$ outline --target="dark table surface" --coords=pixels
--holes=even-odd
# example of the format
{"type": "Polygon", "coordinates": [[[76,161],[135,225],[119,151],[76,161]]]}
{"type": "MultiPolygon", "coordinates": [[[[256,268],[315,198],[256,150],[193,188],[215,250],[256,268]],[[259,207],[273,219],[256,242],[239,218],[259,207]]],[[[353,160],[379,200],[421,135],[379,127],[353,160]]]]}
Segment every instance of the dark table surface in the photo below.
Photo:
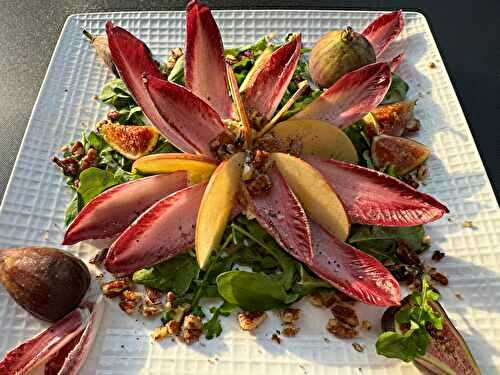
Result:
{"type": "MultiPolygon", "coordinates": [[[[367,9],[382,10],[397,9],[416,10],[424,13],[430,24],[465,113],[491,180],[496,191],[500,191],[500,168],[496,168],[500,154],[500,46],[498,42],[500,2],[496,0],[452,1],[421,0],[417,2],[408,0],[372,1],[304,0],[290,2],[267,0],[221,0],[207,2],[214,9],[266,8],[287,9],[367,9]]],[[[30,114],[59,34],[67,16],[73,13],[127,10],[182,10],[186,1],[126,0],[117,1],[77,0],[0,0],[0,104],[0,198],[3,196],[30,114]]]]}

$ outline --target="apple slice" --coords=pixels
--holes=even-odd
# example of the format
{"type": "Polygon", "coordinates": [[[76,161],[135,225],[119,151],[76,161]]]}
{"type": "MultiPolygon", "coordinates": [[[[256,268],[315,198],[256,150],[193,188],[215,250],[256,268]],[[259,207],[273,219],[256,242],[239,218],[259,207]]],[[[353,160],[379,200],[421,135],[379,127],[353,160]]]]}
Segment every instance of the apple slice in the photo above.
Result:
{"type": "Polygon", "coordinates": [[[348,237],[350,226],[349,219],[342,203],[332,188],[321,174],[321,173],[304,161],[300,159],[290,155],[282,153],[273,153],[271,156],[288,185],[297,197],[308,215],[315,221],[321,225],[331,234],[335,236],[341,241],[345,241],[348,237]]]}
{"type": "Polygon", "coordinates": [[[67,228],[63,241],[63,245],[70,245],[84,240],[108,238],[120,233],[132,223],[140,214],[159,200],[168,195],[187,186],[187,174],[183,170],[174,173],[147,177],[121,184],[105,191],[97,196],[85,206],[67,228]]]}
{"type": "Polygon", "coordinates": [[[145,156],[135,161],[132,167],[132,171],[137,171],[143,174],[161,174],[170,173],[178,171],[186,171],[188,175],[188,181],[190,185],[207,181],[217,166],[216,162],[212,159],[202,155],[197,155],[182,153],[164,153],[145,156]]]}
{"type": "Polygon", "coordinates": [[[275,126],[271,133],[284,147],[284,152],[291,150],[297,144],[300,148],[300,154],[319,156],[353,163],[357,163],[358,159],[357,151],[347,135],[340,129],[324,121],[302,119],[304,120],[288,120],[280,123],[275,126]]]}
{"type": "Polygon", "coordinates": [[[203,269],[207,267],[211,253],[219,244],[232,211],[236,194],[239,191],[242,166],[244,159],[244,153],[239,152],[220,164],[211,177],[203,196],[198,214],[196,226],[195,242],[196,254],[199,266],[203,269]]]}

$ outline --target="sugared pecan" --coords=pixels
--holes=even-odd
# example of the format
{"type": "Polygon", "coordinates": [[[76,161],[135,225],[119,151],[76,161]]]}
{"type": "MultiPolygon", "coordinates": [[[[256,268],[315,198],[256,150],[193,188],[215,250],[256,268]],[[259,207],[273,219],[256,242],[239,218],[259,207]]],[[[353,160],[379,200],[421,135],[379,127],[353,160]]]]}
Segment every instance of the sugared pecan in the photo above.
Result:
{"type": "Polygon", "coordinates": [[[53,162],[62,169],[64,174],[68,176],[74,177],[78,177],[80,169],[78,161],[76,159],[70,158],[60,159],[55,156],[52,159],[53,162]]]}
{"type": "Polygon", "coordinates": [[[121,294],[122,292],[130,287],[130,283],[128,279],[121,278],[123,279],[116,279],[107,283],[101,285],[101,289],[103,294],[107,297],[112,298],[117,296],[121,294]]]}
{"type": "Polygon", "coordinates": [[[296,308],[286,308],[280,312],[280,317],[283,323],[292,323],[298,320],[299,320],[300,316],[301,310],[296,308]]]}
{"type": "Polygon", "coordinates": [[[77,158],[83,156],[85,152],[84,149],[82,142],[78,141],[74,143],[71,148],[71,153],[73,157],[77,158]]]}
{"type": "Polygon", "coordinates": [[[203,325],[200,317],[192,314],[188,314],[184,319],[182,326],[181,337],[185,343],[190,344],[198,340],[201,337],[203,325]]]}
{"type": "Polygon", "coordinates": [[[430,275],[432,279],[436,281],[445,286],[447,286],[449,282],[447,276],[439,272],[432,272],[430,275]]]}
{"type": "Polygon", "coordinates": [[[286,337],[292,337],[296,336],[299,331],[299,327],[298,327],[291,323],[286,323],[281,330],[281,333],[286,337]]]}
{"type": "Polygon", "coordinates": [[[259,174],[258,176],[248,183],[247,184],[247,188],[250,194],[253,195],[257,195],[262,194],[268,191],[272,188],[272,182],[270,178],[267,174],[259,174]]]}
{"type": "Polygon", "coordinates": [[[348,339],[356,337],[358,333],[356,330],[347,324],[345,324],[334,318],[328,321],[326,328],[328,331],[334,335],[339,338],[346,338],[348,339]]]}
{"type": "Polygon", "coordinates": [[[438,250],[435,250],[432,255],[432,260],[436,261],[436,262],[441,260],[445,257],[445,253],[438,250]]]}
{"type": "Polygon", "coordinates": [[[338,295],[335,291],[331,290],[327,290],[329,291],[316,291],[311,294],[311,298],[310,300],[313,305],[319,307],[325,307],[329,308],[330,307],[335,303],[339,301],[339,299],[338,295]]]}
{"type": "Polygon", "coordinates": [[[119,305],[122,310],[126,313],[128,314],[132,314],[136,309],[142,299],[141,294],[130,290],[124,290],[121,295],[120,297],[120,301],[119,305]]]}
{"type": "Polygon", "coordinates": [[[142,307],[142,315],[145,317],[150,317],[158,315],[163,312],[162,306],[160,305],[149,305],[145,303],[142,307]]]}
{"type": "Polygon", "coordinates": [[[359,320],[357,316],[356,312],[352,307],[342,304],[334,304],[331,309],[333,314],[336,319],[353,327],[359,326],[359,320]]]}
{"type": "Polygon", "coordinates": [[[149,305],[156,305],[161,304],[162,300],[162,294],[159,290],[154,288],[146,287],[145,290],[145,303],[149,305]]]}
{"type": "Polygon", "coordinates": [[[251,331],[255,329],[267,318],[267,314],[264,312],[243,312],[238,315],[238,319],[241,329],[247,331],[251,331]]]}
{"type": "Polygon", "coordinates": [[[421,262],[420,258],[419,258],[417,253],[412,249],[407,246],[403,241],[398,241],[398,245],[396,249],[396,255],[399,260],[405,264],[410,265],[419,265],[421,262]]]}

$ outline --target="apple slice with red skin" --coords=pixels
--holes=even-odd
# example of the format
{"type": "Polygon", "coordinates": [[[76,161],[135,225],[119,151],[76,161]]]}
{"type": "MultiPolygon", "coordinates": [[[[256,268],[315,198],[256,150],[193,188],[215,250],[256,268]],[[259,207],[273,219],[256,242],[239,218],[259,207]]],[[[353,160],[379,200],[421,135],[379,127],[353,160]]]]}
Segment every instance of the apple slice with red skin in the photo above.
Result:
{"type": "Polygon", "coordinates": [[[322,176],[320,172],[303,160],[287,154],[279,153],[273,153],[270,156],[277,166],[284,178],[286,183],[296,196],[309,217],[322,225],[333,235],[343,241],[347,239],[350,229],[350,225],[348,216],[341,201],[328,181],[322,176]]]}
{"type": "Polygon", "coordinates": [[[390,86],[391,82],[391,71],[389,65],[385,63],[374,63],[345,74],[321,95],[301,111],[291,118],[296,119],[312,119],[325,121],[338,127],[344,128],[354,123],[377,106],[382,101],[390,86]]]}
{"type": "Polygon", "coordinates": [[[146,75],[159,78],[163,77],[147,46],[140,40],[126,30],[118,26],[114,26],[109,20],[106,24],[106,29],[110,51],[114,65],[115,65],[122,79],[137,103],[141,108],[144,113],[163,136],[176,146],[185,152],[194,153],[200,151],[196,147],[187,137],[196,137],[196,133],[192,134],[181,133],[170,125],[160,114],[154,105],[144,85],[143,78],[146,75]]]}
{"type": "Polygon", "coordinates": [[[109,272],[120,275],[133,273],[139,269],[165,261],[192,247],[194,243],[197,215],[207,183],[201,183],[178,191],[164,198],[153,205],[133,222],[115,241],[109,249],[104,265],[109,272]]]}
{"type": "Polygon", "coordinates": [[[291,41],[285,44],[272,53],[268,60],[254,73],[251,81],[245,89],[245,95],[244,99],[245,107],[249,113],[256,112],[264,117],[265,120],[270,120],[281,100],[292,78],[300,57],[301,41],[300,35],[296,35],[291,41]]]}
{"type": "Polygon", "coordinates": [[[298,258],[311,261],[313,254],[310,229],[306,215],[303,209],[295,195],[287,185],[284,178],[275,165],[267,172],[272,182],[271,190],[257,194],[253,194],[247,193],[251,211],[255,214],[257,220],[276,240],[286,251],[298,258]]]}
{"type": "Polygon", "coordinates": [[[202,4],[198,1],[193,0],[188,3],[186,10],[185,64],[184,71],[186,87],[190,89],[193,93],[204,100],[224,119],[231,118],[232,114],[232,103],[228,93],[226,75],[223,44],[219,30],[208,6],[202,4]]]}
{"type": "Polygon", "coordinates": [[[179,171],[171,174],[151,176],[121,184],[111,188],[98,195],[83,208],[67,229],[63,241],[63,245],[70,245],[84,240],[108,238],[120,233],[126,228],[145,210],[159,200],[170,194],[187,186],[187,172],[179,171]]]}
{"type": "Polygon", "coordinates": [[[244,153],[240,152],[233,155],[227,160],[223,161],[217,168],[210,178],[201,202],[196,222],[195,247],[197,260],[200,268],[204,269],[208,264],[212,252],[218,247],[221,240],[235,204],[235,198],[240,186],[240,181],[244,157],[244,153]]]}
{"type": "Polygon", "coordinates": [[[154,154],[145,156],[135,161],[132,167],[132,171],[137,171],[143,174],[159,174],[170,173],[181,170],[185,170],[188,175],[188,181],[190,185],[207,181],[217,166],[216,162],[211,158],[201,155],[195,155],[183,153],[163,153],[159,154],[154,154]]]}
{"type": "Polygon", "coordinates": [[[400,305],[400,285],[387,269],[375,258],[355,248],[331,235],[319,225],[310,221],[314,253],[312,261],[298,260],[304,261],[314,273],[344,293],[366,304],[381,306],[387,306],[400,305]]]}
{"type": "Polygon", "coordinates": [[[210,148],[211,141],[215,139],[222,133],[227,130],[217,112],[208,104],[183,86],[152,76],[146,76],[146,88],[153,102],[161,116],[175,129],[182,134],[190,135],[191,142],[202,155],[212,155],[212,151],[210,148]]]}
{"type": "Polygon", "coordinates": [[[434,221],[449,212],[447,208],[430,195],[420,192],[399,180],[388,175],[377,171],[352,164],[338,161],[310,156],[304,156],[303,159],[321,173],[333,188],[342,201],[352,222],[363,224],[403,227],[420,225],[434,221]]]}
{"type": "Polygon", "coordinates": [[[371,152],[374,164],[378,168],[383,168],[387,165],[393,165],[396,173],[401,176],[405,175],[414,170],[425,162],[432,152],[428,147],[411,139],[381,134],[373,139],[371,148],[371,152]]]}
{"type": "Polygon", "coordinates": [[[384,51],[401,32],[404,26],[404,21],[401,10],[392,12],[386,13],[378,17],[367,26],[361,33],[373,46],[376,56],[380,56],[384,51]]]}
{"type": "Polygon", "coordinates": [[[288,152],[298,146],[301,154],[319,156],[354,163],[358,163],[358,156],[357,151],[350,139],[342,130],[325,122],[317,120],[287,120],[280,123],[276,124],[270,134],[279,141],[280,147],[284,147],[280,152],[288,152]]]}

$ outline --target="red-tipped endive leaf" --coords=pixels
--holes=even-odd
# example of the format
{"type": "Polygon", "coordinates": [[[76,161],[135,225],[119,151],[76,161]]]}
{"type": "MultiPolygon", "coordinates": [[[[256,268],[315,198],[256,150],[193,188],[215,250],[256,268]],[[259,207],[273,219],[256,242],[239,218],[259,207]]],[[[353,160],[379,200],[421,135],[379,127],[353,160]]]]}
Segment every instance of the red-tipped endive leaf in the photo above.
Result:
{"type": "Polygon", "coordinates": [[[429,195],[418,191],[397,179],[377,171],[352,164],[328,159],[324,159],[312,156],[304,156],[303,159],[318,170],[327,180],[343,202],[349,216],[353,223],[400,227],[413,226],[427,223],[437,220],[449,211],[445,206],[429,195]]]}
{"type": "Polygon", "coordinates": [[[374,63],[361,68],[346,74],[337,81],[319,97],[316,99],[303,110],[293,117],[295,119],[312,119],[325,121],[341,128],[345,128],[361,118],[367,113],[377,106],[383,99],[391,84],[391,71],[389,65],[385,63],[374,63]]]}
{"type": "Polygon", "coordinates": [[[92,345],[97,334],[101,323],[104,312],[104,303],[103,298],[101,295],[92,307],[92,312],[89,320],[82,334],[80,339],[74,348],[70,351],[57,375],[77,375],[80,369],[84,363],[92,347],[92,345]]]}
{"type": "Polygon", "coordinates": [[[208,102],[223,119],[232,118],[232,103],[228,93],[226,75],[223,44],[218,27],[212,16],[210,9],[205,5],[195,0],[191,0],[187,6],[186,13],[185,65],[184,70],[185,80],[186,86],[196,95],[208,102]]]}
{"type": "Polygon", "coordinates": [[[201,200],[207,184],[200,183],[174,193],[158,202],[145,212],[130,226],[124,231],[110,247],[105,262],[105,268],[110,272],[117,274],[130,274],[139,269],[153,265],[173,257],[193,246],[195,237],[195,230],[196,220],[201,200]]]}
{"type": "Polygon", "coordinates": [[[70,245],[87,239],[99,239],[111,237],[121,232],[126,228],[143,212],[157,201],[174,192],[188,186],[187,173],[183,171],[173,173],[151,176],[121,184],[105,191],[97,196],[84,207],[66,230],[63,244],[70,245]]]}
{"type": "Polygon", "coordinates": [[[64,364],[65,361],[70,352],[75,348],[83,334],[83,332],[73,338],[73,340],[68,343],[62,348],[58,351],[56,355],[45,364],[44,369],[44,375],[58,375],[59,372],[64,364]]]}
{"type": "Polygon", "coordinates": [[[89,311],[85,308],[77,308],[60,320],[39,334],[8,352],[0,363],[0,374],[5,375],[19,375],[26,374],[34,368],[57,355],[58,351],[60,350],[84,330],[89,318],[89,311]]]}
{"type": "Polygon", "coordinates": [[[313,272],[336,288],[355,299],[367,304],[381,306],[387,306],[400,305],[400,288],[398,283],[388,270],[375,258],[337,239],[331,235],[319,225],[310,221],[314,253],[312,261],[306,263],[313,272]]]}
{"type": "Polygon", "coordinates": [[[390,66],[391,72],[395,72],[395,71],[403,61],[405,56],[404,53],[401,53],[393,58],[389,61],[387,62],[390,66]]]}
{"type": "Polygon", "coordinates": [[[279,48],[274,52],[268,60],[256,73],[251,83],[245,91],[245,95],[244,100],[246,109],[250,112],[255,111],[261,115],[267,120],[270,120],[281,100],[292,78],[300,57],[301,41],[300,34],[295,36],[292,40],[279,48]]]}
{"type": "Polygon", "coordinates": [[[115,65],[122,79],[137,103],[145,114],[162,135],[166,137],[170,142],[185,152],[194,153],[199,152],[193,144],[189,141],[188,136],[180,133],[166,122],[159,113],[153,104],[144,86],[143,77],[146,75],[162,78],[162,75],[148,48],[143,42],[121,27],[115,26],[109,20],[106,24],[106,29],[109,47],[114,65],[115,65]]]}
{"type": "Polygon", "coordinates": [[[401,32],[404,26],[404,21],[401,10],[380,15],[362,31],[362,35],[366,37],[370,42],[375,50],[376,56],[379,56],[401,32]]]}
{"type": "Polygon", "coordinates": [[[311,236],[308,220],[304,211],[298,200],[286,183],[284,178],[275,165],[267,174],[271,179],[273,185],[269,191],[253,195],[249,194],[250,207],[255,215],[257,220],[276,240],[285,250],[295,257],[304,260],[311,260],[313,255],[311,236]]]}
{"type": "Polygon", "coordinates": [[[219,136],[226,129],[218,113],[208,104],[183,86],[151,76],[147,76],[146,83],[146,87],[158,111],[169,124],[190,139],[191,143],[204,155],[211,155],[210,142],[219,136]]]}

